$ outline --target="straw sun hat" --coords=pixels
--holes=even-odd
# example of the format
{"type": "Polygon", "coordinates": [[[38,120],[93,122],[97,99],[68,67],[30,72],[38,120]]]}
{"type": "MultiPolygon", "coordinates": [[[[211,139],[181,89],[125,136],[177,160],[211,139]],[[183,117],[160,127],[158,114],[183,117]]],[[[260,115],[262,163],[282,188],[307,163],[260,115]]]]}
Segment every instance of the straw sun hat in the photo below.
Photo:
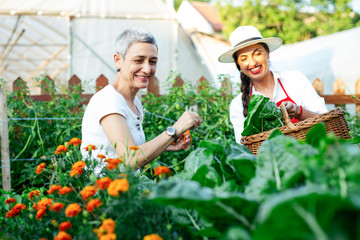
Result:
{"type": "Polygon", "coordinates": [[[259,43],[266,43],[269,48],[270,52],[275,50],[282,45],[282,41],[280,38],[274,37],[267,38],[263,38],[260,32],[255,27],[251,26],[240,26],[233,31],[230,36],[229,39],[231,43],[232,49],[227,51],[218,57],[218,61],[225,63],[234,63],[233,54],[239,50],[248,46],[259,43]]]}

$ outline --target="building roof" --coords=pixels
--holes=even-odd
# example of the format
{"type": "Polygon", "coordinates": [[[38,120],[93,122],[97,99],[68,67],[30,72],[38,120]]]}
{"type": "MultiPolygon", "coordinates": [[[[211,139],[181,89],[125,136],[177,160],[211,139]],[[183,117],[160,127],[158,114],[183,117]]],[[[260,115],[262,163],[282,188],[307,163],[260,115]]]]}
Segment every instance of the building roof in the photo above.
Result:
{"type": "Polygon", "coordinates": [[[206,2],[202,2],[190,1],[192,2],[188,2],[212,25],[213,29],[217,32],[221,32],[224,24],[222,22],[217,8],[212,4],[210,4],[206,2]]]}

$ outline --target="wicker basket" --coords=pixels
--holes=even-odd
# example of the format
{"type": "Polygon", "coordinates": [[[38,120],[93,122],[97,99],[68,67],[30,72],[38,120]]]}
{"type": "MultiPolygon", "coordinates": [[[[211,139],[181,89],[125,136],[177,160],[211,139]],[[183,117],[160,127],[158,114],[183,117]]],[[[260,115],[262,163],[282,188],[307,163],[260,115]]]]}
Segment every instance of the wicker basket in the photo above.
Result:
{"type": "MultiPolygon", "coordinates": [[[[326,132],[332,132],[336,135],[341,138],[348,139],[350,138],[349,131],[349,127],[346,121],[344,116],[345,112],[341,109],[337,108],[326,113],[318,115],[314,117],[301,121],[292,124],[286,111],[282,105],[281,107],[286,125],[278,128],[284,135],[292,137],[296,139],[300,139],[305,140],[306,135],[310,128],[316,124],[320,122],[325,122],[326,132]]],[[[261,133],[248,136],[241,138],[241,143],[245,145],[255,155],[257,155],[258,149],[262,143],[266,140],[274,129],[267,131],[261,133]]]]}

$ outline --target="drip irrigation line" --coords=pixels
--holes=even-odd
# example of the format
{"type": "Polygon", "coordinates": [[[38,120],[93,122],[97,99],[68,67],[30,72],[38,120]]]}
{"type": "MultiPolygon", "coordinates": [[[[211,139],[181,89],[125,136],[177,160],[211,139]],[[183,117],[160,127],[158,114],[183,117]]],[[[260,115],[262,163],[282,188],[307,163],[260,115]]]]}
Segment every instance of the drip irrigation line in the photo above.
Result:
{"type": "MultiPolygon", "coordinates": [[[[145,110],[144,111],[144,112],[157,117],[168,121],[173,123],[177,122],[169,118],[167,118],[163,116],[153,113],[149,112],[145,110]]],[[[205,134],[207,132],[197,129],[192,130],[195,131],[200,132],[205,134]]]]}
{"type": "Polygon", "coordinates": [[[9,121],[11,120],[16,121],[26,121],[41,120],[61,120],[76,119],[83,119],[79,117],[73,117],[71,118],[10,118],[9,121]]]}

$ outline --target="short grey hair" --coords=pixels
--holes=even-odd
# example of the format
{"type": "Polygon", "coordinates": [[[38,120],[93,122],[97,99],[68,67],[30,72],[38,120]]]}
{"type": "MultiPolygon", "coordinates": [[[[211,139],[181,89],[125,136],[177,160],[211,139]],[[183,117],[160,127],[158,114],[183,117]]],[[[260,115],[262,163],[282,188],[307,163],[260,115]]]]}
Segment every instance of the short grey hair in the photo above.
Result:
{"type": "Polygon", "coordinates": [[[155,45],[158,50],[158,47],[154,36],[148,31],[142,28],[133,27],[123,31],[116,39],[115,43],[115,47],[116,53],[120,54],[124,59],[126,55],[129,48],[132,44],[136,42],[143,43],[150,43],[155,45]]]}

